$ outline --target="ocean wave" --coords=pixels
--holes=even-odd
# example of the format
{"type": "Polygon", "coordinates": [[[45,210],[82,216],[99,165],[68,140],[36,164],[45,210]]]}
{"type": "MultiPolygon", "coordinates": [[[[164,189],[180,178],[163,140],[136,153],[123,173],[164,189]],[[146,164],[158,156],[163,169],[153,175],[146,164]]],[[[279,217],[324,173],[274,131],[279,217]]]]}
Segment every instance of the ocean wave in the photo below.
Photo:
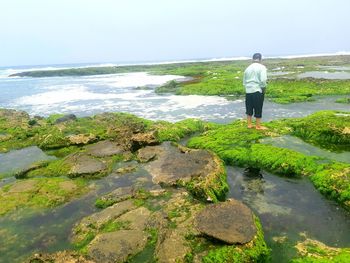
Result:
{"type": "Polygon", "coordinates": [[[50,105],[64,103],[74,102],[78,101],[95,100],[121,99],[124,100],[134,100],[143,99],[142,96],[151,92],[152,91],[143,90],[133,91],[122,93],[97,93],[89,91],[87,87],[83,85],[72,85],[66,86],[64,85],[60,86],[59,85],[52,87],[48,87],[49,91],[33,95],[20,97],[13,102],[14,105],[50,105]]]}
{"type": "Polygon", "coordinates": [[[186,77],[175,75],[152,75],[145,72],[140,72],[136,73],[129,73],[117,74],[107,75],[95,76],[83,77],[88,82],[92,82],[95,84],[103,85],[107,84],[109,87],[114,88],[138,87],[142,87],[152,85],[161,85],[171,80],[181,80],[186,78],[186,77]]]}

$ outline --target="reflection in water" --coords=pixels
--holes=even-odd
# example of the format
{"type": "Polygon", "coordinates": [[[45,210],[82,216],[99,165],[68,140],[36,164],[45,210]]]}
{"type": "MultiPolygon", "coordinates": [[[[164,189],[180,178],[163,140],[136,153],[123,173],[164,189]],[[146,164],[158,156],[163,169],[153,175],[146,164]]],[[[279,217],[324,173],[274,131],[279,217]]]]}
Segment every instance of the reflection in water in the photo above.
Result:
{"type": "Polygon", "coordinates": [[[277,137],[265,138],[259,141],[264,144],[269,144],[278,147],[290,149],[301,153],[306,155],[310,155],[317,156],[323,158],[337,161],[341,162],[350,163],[350,152],[348,151],[339,153],[319,148],[308,143],[296,137],[288,135],[284,135],[286,136],[277,137]]]}
{"type": "Polygon", "coordinates": [[[309,77],[314,78],[335,79],[350,79],[350,73],[348,72],[331,72],[323,71],[325,72],[319,71],[309,71],[311,72],[306,72],[302,73],[297,76],[299,78],[305,78],[309,77]]]}
{"type": "Polygon", "coordinates": [[[253,174],[257,174],[261,173],[263,177],[257,176],[251,176],[251,170],[248,172],[242,168],[234,167],[227,167],[228,178],[228,182],[230,186],[228,197],[235,198],[241,200],[249,206],[261,219],[265,235],[265,239],[272,250],[272,262],[289,262],[290,259],[296,256],[296,251],[294,247],[298,241],[304,240],[299,234],[304,233],[310,238],[318,240],[330,246],[343,247],[350,247],[350,213],[338,206],[335,202],[328,200],[318,192],[307,178],[296,179],[276,176],[264,171],[259,172],[255,170],[253,174]]]}
{"type": "Polygon", "coordinates": [[[28,168],[32,164],[36,162],[56,159],[55,157],[46,155],[41,149],[36,146],[32,146],[18,150],[14,150],[7,153],[0,153],[0,173],[13,173],[13,172],[28,168]]]}
{"type": "MultiPolygon", "coordinates": [[[[136,170],[131,173],[122,175],[116,172],[104,178],[92,182],[90,186],[92,190],[86,195],[61,206],[51,209],[44,209],[33,211],[33,209],[23,209],[7,215],[0,217],[0,262],[7,262],[10,258],[12,263],[21,262],[30,255],[36,252],[52,252],[65,249],[73,249],[69,241],[69,237],[74,224],[78,222],[84,217],[98,211],[94,204],[97,198],[119,187],[137,186],[143,189],[152,189],[159,186],[153,184],[151,176],[143,168],[138,165],[136,170]]],[[[117,164],[115,170],[131,165],[137,165],[137,162],[117,164]]]]}

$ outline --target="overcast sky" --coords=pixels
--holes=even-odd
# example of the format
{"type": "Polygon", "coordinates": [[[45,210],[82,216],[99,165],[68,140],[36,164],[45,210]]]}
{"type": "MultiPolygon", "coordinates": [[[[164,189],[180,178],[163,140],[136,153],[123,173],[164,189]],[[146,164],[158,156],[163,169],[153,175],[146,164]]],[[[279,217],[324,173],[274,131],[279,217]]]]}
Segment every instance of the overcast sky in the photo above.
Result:
{"type": "Polygon", "coordinates": [[[0,0],[0,66],[106,62],[129,62],[156,61],[243,56],[250,56],[255,52],[261,52],[264,56],[323,53],[342,51],[350,51],[350,0],[189,0],[0,0]]]}

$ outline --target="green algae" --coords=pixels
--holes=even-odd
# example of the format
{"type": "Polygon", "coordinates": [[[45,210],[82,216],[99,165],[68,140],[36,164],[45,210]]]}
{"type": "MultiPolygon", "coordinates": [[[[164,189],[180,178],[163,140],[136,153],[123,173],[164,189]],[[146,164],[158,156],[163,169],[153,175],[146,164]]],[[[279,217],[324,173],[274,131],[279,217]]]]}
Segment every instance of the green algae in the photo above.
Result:
{"type": "Polygon", "coordinates": [[[298,249],[301,256],[290,261],[292,263],[326,263],[331,262],[344,263],[349,262],[350,256],[350,248],[340,248],[330,247],[316,240],[306,239],[306,240],[297,244],[296,247],[298,249]]]}
{"type": "Polygon", "coordinates": [[[0,200],[1,204],[0,211],[0,215],[3,215],[21,208],[41,208],[54,207],[64,203],[86,192],[87,190],[85,181],[81,180],[71,180],[64,178],[35,178],[33,179],[21,180],[5,186],[0,189],[0,200]]]}
{"type": "Polygon", "coordinates": [[[202,258],[202,262],[207,263],[235,262],[239,263],[262,262],[268,262],[270,255],[270,251],[266,244],[264,240],[264,236],[261,224],[258,218],[255,215],[255,224],[257,228],[257,234],[253,240],[248,243],[244,245],[231,245],[233,246],[225,245],[218,245],[218,247],[214,249],[209,250],[208,254],[202,258]]]}
{"type": "Polygon", "coordinates": [[[310,115],[304,118],[293,119],[289,122],[289,126],[293,129],[292,135],[299,137],[306,141],[317,145],[325,148],[336,147],[346,149],[350,149],[350,129],[349,125],[350,121],[350,112],[330,111],[321,111],[310,115]]]}
{"type": "Polygon", "coordinates": [[[335,101],[337,103],[339,103],[350,104],[350,98],[340,98],[335,101]]]}
{"type": "Polygon", "coordinates": [[[195,197],[200,200],[205,201],[210,201],[215,203],[220,201],[224,201],[229,188],[227,182],[227,177],[225,169],[223,165],[220,160],[216,157],[217,158],[216,162],[217,162],[219,166],[219,170],[207,175],[207,176],[204,180],[199,178],[192,178],[190,182],[183,182],[179,181],[178,184],[183,186],[195,197]]]}
{"type": "MultiPolygon", "coordinates": [[[[193,79],[180,83],[172,81],[156,89],[156,92],[171,92],[176,94],[187,95],[193,94],[202,95],[243,95],[245,91],[242,84],[243,72],[250,62],[246,60],[237,61],[219,61],[188,63],[178,63],[163,65],[141,65],[129,66],[107,67],[95,68],[97,67],[42,71],[37,71],[17,73],[13,76],[49,77],[52,76],[78,76],[121,73],[130,72],[148,72],[152,74],[164,75],[169,74],[187,76],[193,79]]],[[[335,56],[333,57],[320,57],[306,58],[284,59],[264,59],[264,63],[270,72],[283,68],[283,72],[289,73],[287,78],[278,78],[270,77],[267,90],[266,96],[275,102],[284,104],[294,102],[302,102],[315,100],[315,96],[342,94],[346,95],[350,93],[350,80],[306,78],[298,79],[297,77],[300,73],[319,70],[319,65],[337,66],[348,65],[349,56],[335,56]]]]}
{"type": "Polygon", "coordinates": [[[196,132],[204,130],[205,126],[204,122],[198,120],[190,119],[178,122],[174,124],[169,122],[161,121],[155,122],[143,119],[127,113],[106,113],[100,114],[90,117],[84,117],[57,123],[55,121],[65,115],[57,114],[52,115],[45,119],[43,118],[38,121],[40,125],[29,126],[27,122],[28,117],[25,122],[20,120],[28,115],[24,112],[20,112],[0,109],[0,127],[2,132],[0,138],[0,152],[6,152],[13,149],[18,149],[30,146],[36,145],[43,149],[53,153],[59,157],[63,157],[75,150],[75,147],[101,140],[110,139],[123,142],[129,139],[133,134],[151,131],[156,131],[157,140],[160,142],[168,140],[177,141],[184,137],[196,132]],[[80,136],[84,139],[79,141],[74,140],[74,136],[80,136]]]}
{"type": "Polygon", "coordinates": [[[154,123],[151,125],[151,129],[153,129],[157,131],[156,135],[159,142],[168,141],[179,141],[180,139],[197,132],[201,132],[205,130],[205,123],[202,121],[195,119],[188,119],[174,123],[172,123],[164,121],[158,121],[154,123]]]}
{"type": "Polygon", "coordinates": [[[215,127],[199,136],[191,138],[188,143],[188,147],[209,149],[214,152],[228,165],[247,166],[261,168],[279,174],[289,176],[309,176],[317,189],[328,197],[335,200],[347,208],[350,209],[350,181],[349,164],[330,161],[326,162],[317,156],[309,156],[292,150],[265,144],[261,144],[259,140],[268,137],[278,136],[282,134],[288,134],[300,137],[308,141],[312,140],[316,145],[340,145],[344,146],[349,144],[350,137],[348,134],[349,113],[330,111],[322,111],[304,118],[300,118],[278,121],[265,124],[272,129],[268,131],[257,131],[253,129],[246,129],[245,122],[237,121],[230,124],[215,127]],[[279,135],[279,127],[284,127],[279,135]]]}

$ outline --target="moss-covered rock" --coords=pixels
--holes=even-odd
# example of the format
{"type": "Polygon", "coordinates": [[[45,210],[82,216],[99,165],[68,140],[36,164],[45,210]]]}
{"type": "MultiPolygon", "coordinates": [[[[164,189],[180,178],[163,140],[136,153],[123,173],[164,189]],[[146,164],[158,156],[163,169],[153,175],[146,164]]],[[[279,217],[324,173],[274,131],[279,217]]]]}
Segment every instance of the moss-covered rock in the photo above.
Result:
{"type": "Polygon", "coordinates": [[[349,262],[350,256],[350,248],[340,248],[330,247],[318,241],[307,238],[303,241],[298,243],[296,247],[300,256],[300,257],[292,260],[291,263],[322,263],[335,262],[344,263],[349,262]]]}
{"type": "Polygon", "coordinates": [[[253,129],[247,129],[245,122],[237,121],[230,124],[213,127],[199,136],[192,138],[188,143],[188,147],[207,149],[213,151],[228,164],[232,165],[247,166],[262,168],[277,174],[292,176],[309,176],[316,187],[324,194],[334,199],[347,208],[350,208],[349,203],[350,183],[349,164],[337,162],[321,160],[321,158],[314,156],[309,156],[295,151],[266,144],[261,144],[260,140],[267,137],[272,137],[284,134],[296,135],[308,140],[312,139],[318,145],[323,142],[336,146],[343,145],[347,145],[350,138],[348,132],[349,114],[344,112],[325,111],[313,114],[305,118],[282,120],[275,122],[265,124],[271,129],[267,131],[257,131],[253,129]]]}
{"type": "Polygon", "coordinates": [[[201,132],[205,130],[206,126],[206,124],[202,121],[195,119],[188,119],[174,123],[172,123],[164,121],[158,121],[154,123],[151,127],[157,131],[156,135],[158,139],[160,142],[167,141],[179,141],[180,139],[197,132],[201,132]]]}
{"type": "Polygon", "coordinates": [[[287,124],[293,129],[292,134],[301,138],[308,142],[327,148],[336,148],[338,147],[345,150],[350,148],[350,112],[328,111],[321,111],[310,115],[304,118],[293,119],[287,124]]]}
{"type": "Polygon", "coordinates": [[[204,150],[195,150],[173,145],[168,142],[158,146],[150,146],[139,150],[138,153],[142,160],[147,159],[151,161],[145,165],[145,169],[150,173],[155,183],[173,186],[176,185],[185,187],[194,195],[198,198],[215,202],[225,199],[225,195],[228,190],[228,186],[226,180],[226,175],[225,170],[221,161],[216,155],[204,150]]]}
{"type": "Polygon", "coordinates": [[[4,186],[0,189],[0,200],[1,204],[0,209],[0,215],[3,215],[21,208],[40,208],[53,207],[69,201],[73,198],[79,196],[87,191],[86,182],[79,180],[71,180],[63,178],[32,178],[34,179],[18,180],[11,184],[4,186]]]}
{"type": "Polygon", "coordinates": [[[235,262],[239,263],[262,262],[268,262],[270,255],[270,251],[265,242],[262,227],[259,219],[255,216],[255,224],[257,229],[257,233],[253,240],[245,245],[217,245],[216,248],[210,250],[207,255],[202,258],[202,262],[207,263],[214,263],[235,262]]]}

